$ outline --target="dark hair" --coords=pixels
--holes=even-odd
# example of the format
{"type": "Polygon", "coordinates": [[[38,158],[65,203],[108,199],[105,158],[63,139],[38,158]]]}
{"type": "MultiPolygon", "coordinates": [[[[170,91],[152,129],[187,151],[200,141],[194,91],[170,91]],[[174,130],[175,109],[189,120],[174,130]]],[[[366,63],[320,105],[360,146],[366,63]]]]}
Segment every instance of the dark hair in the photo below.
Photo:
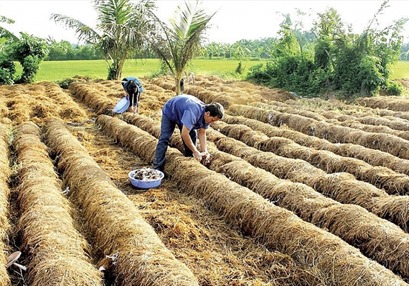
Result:
{"type": "Polygon", "coordinates": [[[215,103],[206,104],[205,107],[205,112],[209,111],[211,117],[212,115],[212,117],[216,116],[220,119],[222,119],[224,115],[224,108],[220,103],[214,102],[215,103]]]}
{"type": "Polygon", "coordinates": [[[139,89],[138,89],[137,85],[134,80],[130,80],[128,84],[127,83],[127,88],[126,88],[128,92],[128,93],[132,94],[137,93],[139,93],[139,89]]]}

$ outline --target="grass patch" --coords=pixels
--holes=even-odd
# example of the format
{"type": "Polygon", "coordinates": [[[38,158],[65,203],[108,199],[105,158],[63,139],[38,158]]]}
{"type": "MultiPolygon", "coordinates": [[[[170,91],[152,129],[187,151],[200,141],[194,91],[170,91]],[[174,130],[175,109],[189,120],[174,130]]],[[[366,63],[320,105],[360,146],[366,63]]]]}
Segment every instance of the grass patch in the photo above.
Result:
{"type": "MultiPolygon", "coordinates": [[[[99,78],[106,79],[108,67],[107,63],[103,60],[76,60],[72,61],[43,61],[35,78],[35,82],[46,81],[59,81],[76,76],[81,76],[93,78],[99,78]]],[[[241,75],[235,72],[240,61],[231,59],[194,59],[187,68],[188,72],[193,72],[197,75],[211,76],[212,75],[227,79],[243,79],[248,72],[250,67],[261,64],[265,64],[267,60],[241,60],[243,71],[241,75]]],[[[123,72],[123,76],[150,77],[160,72],[160,61],[157,59],[142,59],[140,60],[130,60],[126,61],[123,72]]],[[[399,61],[391,68],[391,79],[409,78],[409,61],[399,61]]],[[[16,63],[17,72],[21,74],[21,67],[19,63],[16,63]]]]}
{"type": "Polygon", "coordinates": [[[391,79],[398,79],[409,78],[409,61],[399,61],[393,66],[391,70],[392,70],[391,75],[391,79]]]}
{"type": "MultiPolygon", "coordinates": [[[[83,76],[93,78],[99,78],[106,79],[108,67],[107,63],[103,60],[79,60],[75,61],[43,61],[35,78],[35,82],[46,81],[59,81],[76,76],[83,76]]],[[[218,59],[213,60],[203,59],[194,59],[187,68],[188,72],[193,72],[197,75],[213,75],[228,79],[242,79],[247,73],[250,67],[261,63],[265,63],[265,61],[242,60],[243,74],[234,73],[240,61],[236,60],[218,59]]],[[[160,72],[160,61],[157,59],[144,59],[140,60],[127,60],[123,70],[123,77],[127,76],[150,77],[160,72]]],[[[21,67],[17,67],[17,71],[21,73],[21,67]]]]}

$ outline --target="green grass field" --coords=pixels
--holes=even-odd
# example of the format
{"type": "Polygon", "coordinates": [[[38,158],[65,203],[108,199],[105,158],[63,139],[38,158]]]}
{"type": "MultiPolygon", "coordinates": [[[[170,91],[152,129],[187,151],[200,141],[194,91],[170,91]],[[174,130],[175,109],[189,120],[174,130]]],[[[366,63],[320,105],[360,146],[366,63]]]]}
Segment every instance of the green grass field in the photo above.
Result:
{"type": "MultiPolygon", "coordinates": [[[[41,63],[40,68],[35,78],[35,82],[44,81],[58,81],[77,76],[85,76],[93,78],[99,78],[106,79],[107,75],[107,63],[102,60],[91,60],[87,61],[45,61],[41,63]]],[[[235,71],[239,63],[239,60],[214,59],[216,60],[196,59],[188,66],[187,70],[193,72],[197,75],[215,75],[227,79],[242,79],[247,73],[250,67],[265,63],[265,61],[258,61],[250,60],[242,61],[243,72],[242,75],[236,74],[235,71]]],[[[156,59],[144,59],[142,60],[128,60],[125,65],[123,72],[123,76],[151,77],[160,71],[160,62],[156,59]]],[[[409,78],[409,62],[399,61],[392,69],[391,79],[409,78]]],[[[18,72],[21,71],[21,67],[17,66],[18,72]]]]}
{"type": "MultiPolygon", "coordinates": [[[[57,81],[77,76],[87,76],[93,78],[101,78],[105,79],[107,75],[108,66],[106,62],[102,60],[91,60],[89,61],[43,61],[35,78],[35,82],[44,81],[57,81]]],[[[198,75],[216,75],[225,78],[240,79],[241,75],[234,73],[239,63],[239,60],[212,60],[196,59],[188,66],[187,71],[191,71],[198,75]]],[[[122,76],[126,76],[149,77],[160,72],[160,62],[156,59],[144,59],[142,60],[130,60],[126,61],[122,76]]],[[[242,61],[242,66],[244,69],[243,75],[245,75],[251,66],[258,65],[266,61],[248,61],[242,61]]]]}
{"type": "Polygon", "coordinates": [[[399,61],[393,66],[391,75],[391,79],[396,79],[409,78],[409,61],[399,61]]]}

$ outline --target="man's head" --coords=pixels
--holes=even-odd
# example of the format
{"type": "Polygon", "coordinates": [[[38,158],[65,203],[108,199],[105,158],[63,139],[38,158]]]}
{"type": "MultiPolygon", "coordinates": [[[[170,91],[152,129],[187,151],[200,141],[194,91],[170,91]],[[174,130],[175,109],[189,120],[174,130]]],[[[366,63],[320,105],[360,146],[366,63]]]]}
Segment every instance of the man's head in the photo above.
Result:
{"type": "Polygon", "coordinates": [[[204,116],[205,122],[209,124],[223,118],[224,114],[224,110],[223,106],[219,103],[215,102],[215,103],[206,104],[205,107],[205,114],[204,116]]]}
{"type": "Polygon", "coordinates": [[[134,80],[130,80],[127,86],[127,91],[129,95],[131,95],[138,94],[139,92],[138,86],[137,85],[134,80]]]}

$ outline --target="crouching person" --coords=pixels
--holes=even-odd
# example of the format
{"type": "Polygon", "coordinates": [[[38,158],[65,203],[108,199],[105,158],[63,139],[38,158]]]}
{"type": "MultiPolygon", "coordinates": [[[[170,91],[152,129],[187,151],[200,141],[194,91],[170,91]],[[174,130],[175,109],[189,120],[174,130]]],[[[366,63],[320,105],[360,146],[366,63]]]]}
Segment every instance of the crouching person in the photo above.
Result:
{"type": "Polygon", "coordinates": [[[140,95],[144,90],[144,89],[139,79],[135,77],[127,77],[122,80],[121,84],[126,93],[127,98],[129,99],[130,103],[128,111],[135,113],[138,113],[138,109],[140,97],[140,95]]]}
{"type": "Polygon", "coordinates": [[[197,98],[191,95],[183,94],[174,97],[166,102],[162,109],[161,131],[156,150],[153,164],[153,168],[159,170],[163,171],[165,163],[165,155],[172,135],[177,125],[179,129],[185,150],[184,155],[187,157],[193,157],[200,162],[204,158],[208,159],[210,155],[207,150],[206,130],[211,123],[223,118],[224,114],[224,109],[222,105],[218,103],[205,104],[197,98]],[[199,149],[196,147],[196,142],[197,137],[199,141],[199,149]]]}

